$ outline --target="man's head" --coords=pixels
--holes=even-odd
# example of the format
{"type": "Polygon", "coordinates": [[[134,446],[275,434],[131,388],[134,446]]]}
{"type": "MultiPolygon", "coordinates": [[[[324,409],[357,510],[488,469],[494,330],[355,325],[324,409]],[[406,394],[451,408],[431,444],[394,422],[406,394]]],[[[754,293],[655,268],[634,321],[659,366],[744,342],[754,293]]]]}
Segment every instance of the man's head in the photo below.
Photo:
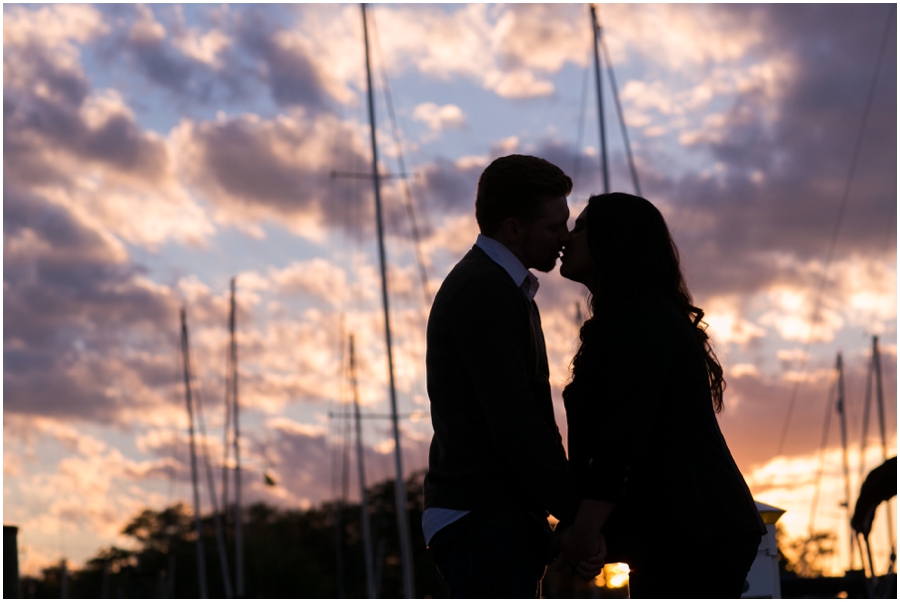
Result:
{"type": "Polygon", "coordinates": [[[476,219],[482,234],[500,241],[515,254],[526,267],[546,272],[552,270],[563,246],[567,242],[569,234],[566,226],[569,215],[566,199],[572,188],[572,181],[561,169],[541,158],[523,155],[512,155],[496,159],[483,172],[478,183],[475,206],[476,219]]]}

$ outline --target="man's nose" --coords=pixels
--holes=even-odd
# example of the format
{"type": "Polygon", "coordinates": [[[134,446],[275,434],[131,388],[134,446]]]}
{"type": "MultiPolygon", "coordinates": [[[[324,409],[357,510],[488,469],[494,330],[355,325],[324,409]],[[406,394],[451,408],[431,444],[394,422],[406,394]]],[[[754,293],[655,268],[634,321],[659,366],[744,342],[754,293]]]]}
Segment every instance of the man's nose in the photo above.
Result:
{"type": "Polygon", "coordinates": [[[560,244],[565,245],[569,244],[572,239],[572,233],[566,228],[565,228],[560,238],[560,244]]]}

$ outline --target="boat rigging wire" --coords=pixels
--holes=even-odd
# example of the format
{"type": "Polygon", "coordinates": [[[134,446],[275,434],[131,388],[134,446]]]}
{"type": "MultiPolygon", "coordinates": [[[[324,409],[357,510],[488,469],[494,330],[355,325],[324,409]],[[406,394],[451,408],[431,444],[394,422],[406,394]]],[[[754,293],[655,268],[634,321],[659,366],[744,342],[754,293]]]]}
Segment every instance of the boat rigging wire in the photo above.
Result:
{"type": "MultiPolygon", "coordinates": [[[[225,592],[225,597],[229,599],[233,598],[233,594],[222,528],[217,499],[217,495],[207,442],[207,435],[203,416],[201,392],[199,385],[195,391],[198,424],[201,436],[201,444],[210,500],[213,511],[213,517],[219,558],[225,592]]],[[[186,339],[185,348],[187,369],[190,380],[196,380],[193,364],[190,353],[189,344],[186,339]]]]}
{"type": "MultiPolygon", "coordinates": [[[[604,193],[610,193],[609,172],[606,139],[605,116],[604,117],[601,63],[605,62],[621,130],[632,183],[636,196],[641,196],[641,191],[618,89],[610,53],[605,41],[596,6],[590,4],[590,9],[593,34],[591,51],[595,74],[598,111],[598,121],[600,136],[600,149],[601,171],[604,193]]],[[[582,99],[576,148],[575,168],[573,174],[573,191],[575,190],[580,170],[581,149],[584,123],[588,71],[586,65],[582,91],[582,99]]]]}
{"type": "MultiPolygon", "coordinates": [[[[405,175],[407,174],[402,147],[402,140],[394,108],[388,79],[374,12],[372,10],[371,25],[375,47],[379,60],[376,65],[382,80],[382,87],[391,124],[398,162],[398,172],[405,175]]],[[[410,222],[419,274],[426,303],[426,307],[430,307],[432,302],[432,295],[429,288],[427,272],[422,257],[420,235],[417,224],[411,190],[408,179],[402,178],[405,205],[410,222]]]]}
{"type": "MultiPolygon", "coordinates": [[[[371,25],[378,61],[373,61],[382,81],[382,87],[385,98],[385,103],[391,123],[391,128],[398,164],[398,173],[407,174],[405,159],[403,151],[403,138],[395,110],[389,81],[387,75],[387,63],[384,58],[375,16],[373,8],[371,15],[371,25]]],[[[431,306],[433,298],[428,281],[428,275],[421,248],[421,238],[416,217],[415,206],[408,179],[402,178],[405,205],[410,224],[419,276],[422,287],[425,303],[420,312],[416,312],[416,318],[420,322],[421,332],[425,332],[427,325],[427,313],[431,306]]],[[[423,456],[421,448],[416,446],[418,453],[416,458],[418,466],[427,466],[427,459],[423,456]]],[[[426,226],[428,222],[427,208],[423,201],[420,209],[426,226]]],[[[425,350],[419,345],[415,345],[419,355],[424,357],[425,350]]],[[[419,342],[418,338],[412,336],[413,344],[419,342]]],[[[403,450],[408,455],[412,450],[403,450]]],[[[427,391],[421,391],[427,398],[427,391]]]]}
{"type": "Polygon", "coordinates": [[[808,533],[811,536],[813,532],[816,514],[820,493],[821,479],[824,468],[825,458],[825,452],[830,429],[830,423],[832,412],[832,406],[837,389],[837,385],[835,381],[830,388],[822,434],[819,451],[819,466],[816,473],[814,492],[809,517],[808,533]]]}
{"type": "Polygon", "coordinates": [[[577,136],[577,140],[575,150],[575,161],[573,171],[573,194],[577,189],[580,170],[586,108],[589,70],[588,64],[586,64],[584,70],[580,109],[577,136]]]}
{"type": "Polygon", "coordinates": [[[223,431],[223,452],[222,475],[223,489],[222,493],[223,511],[223,518],[226,526],[228,522],[228,463],[230,456],[230,443],[229,435],[231,431],[232,403],[232,388],[231,383],[233,368],[231,351],[229,345],[226,356],[225,394],[224,398],[225,408],[225,423],[223,431]]]}
{"type": "Polygon", "coordinates": [[[600,32],[600,28],[596,13],[596,5],[590,4],[591,21],[593,34],[593,44],[592,48],[594,60],[595,81],[597,93],[600,152],[600,163],[603,182],[603,193],[610,193],[605,127],[603,104],[602,82],[600,62],[601,61],[598,48],[600,32]]]}
{"type": "MultiPolygon", "coordinates": [[[[789,402],[778,447],[775,456],[782,454],[786,440],[788,430],[800,387],[805,377],[810,349],[815,328],[821,307],[822,297],[843,219],[855,171],[862,145],[885,51],[894,19],[888,18],[886,22],[876,63],[853,153],[827,255],[821,279],[816,294],[801,365],[800,376],[795,382],[789,402]]],[[[890,10],[892,15],[897,5],[892,4],[890,10]]]]}
{"type": "Polygon", "coordinates": [[[605,59],[610,80],[613,95],[619,119],[629,166],[631,176],[636,196],[642,196],[633,157],[624,116],[619,97],[618,89],[611,59],[605,40],[602,34],[602,29],[599,25],[599,16],[598,18],[599,40],[605,59]]]}
{"type": "Polygon", "coordinates": [[[183,363],[183,375],[185,390],[186,406],[188,415],[189,443],[191,470],[192,489],[194,505],[194,519],[196,534],[195,546],[197,559],[198,583],[200,592],[200,598],[207,599],[207,581],[202,531],[200,491],[198,483],[194,424],[192,404],[191,373],[189,365],[189,342],[185,308],[183,305],[180,311],[181,331],[181,352],[183,363]]]}
{"type": "MultiPolygon", "coordinates": [[[[176,478],[176,473],[178,466],[180,432],[177,423],[173,423],[173,427],[171,450],[172,463],[169,467],[169,478],[166,507],[168,508],[172,503],[173,498],[175,494],[176,478]]],[[[181,361],[179,357],[180,351],[180,341],[176,338],[175,342],[177,347],[175,355],[176,361],[175,379],[174,380],[175,385],[172,389],[173,401],[173,407],[177,407],[181,405],[180,381],[182,377],[181,361]]]]}

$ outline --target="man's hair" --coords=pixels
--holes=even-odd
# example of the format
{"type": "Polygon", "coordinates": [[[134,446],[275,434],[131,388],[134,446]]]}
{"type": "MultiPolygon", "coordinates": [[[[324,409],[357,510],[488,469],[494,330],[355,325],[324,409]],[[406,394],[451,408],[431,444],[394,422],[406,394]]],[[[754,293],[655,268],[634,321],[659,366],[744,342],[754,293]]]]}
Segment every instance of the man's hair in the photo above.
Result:
{"type": "Polygon", "coordinates": [[[530,223],[539,217],[541,204],[545,201],[562,196],[568,196],[572,189],[573,182],[560,168],[545,160],[537,157],[524,155],[509,155],[495,160],[484,170],[479,179],[475,203],[475,216],[481,232],[487,236],[495,234],[505,220],[511,217],[530,223]]]}

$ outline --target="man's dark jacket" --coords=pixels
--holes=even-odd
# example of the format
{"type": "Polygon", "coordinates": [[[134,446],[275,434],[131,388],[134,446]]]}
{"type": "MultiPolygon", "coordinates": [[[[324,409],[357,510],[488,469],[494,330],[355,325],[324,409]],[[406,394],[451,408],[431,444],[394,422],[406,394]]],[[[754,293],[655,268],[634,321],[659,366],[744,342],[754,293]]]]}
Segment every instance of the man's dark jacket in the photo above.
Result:
{"type": "Polygon", "coordinates": [[[425,506],[464,510],[504,506],[549,513],[561,520],[572,520],[577,507],[573,479],[554,417],[546,356],[537,308],[507,272],[476,245],[450,272],[436,296],[428,321],[426,367],[434,435],[429,454],[429,469],[425,479],[425,506]]]}

